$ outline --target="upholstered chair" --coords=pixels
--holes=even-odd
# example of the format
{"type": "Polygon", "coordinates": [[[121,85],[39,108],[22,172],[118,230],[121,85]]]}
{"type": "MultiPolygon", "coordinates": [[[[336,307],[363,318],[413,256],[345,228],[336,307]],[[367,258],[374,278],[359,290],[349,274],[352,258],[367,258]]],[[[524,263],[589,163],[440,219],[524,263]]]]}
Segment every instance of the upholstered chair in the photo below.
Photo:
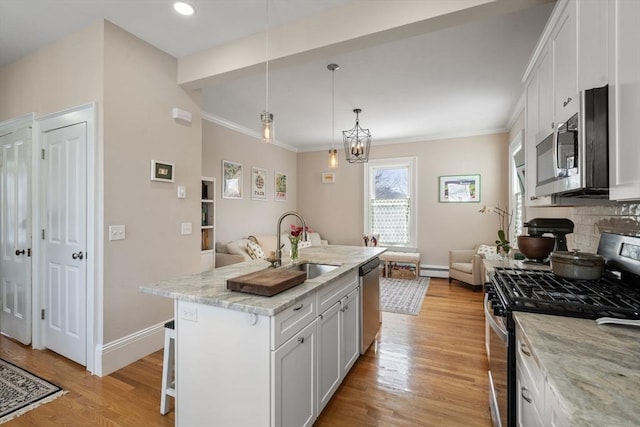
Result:
{"type": "Polygon", "coordinates": [[[478,245],[473,249],[449,250],[449,284],[455,279],[471,286],[474,291],[480,289],[485,281],[486,272],[482,261],[486,257],[491,257],[495,252],[495,246],[485,245],[478,245]]]}

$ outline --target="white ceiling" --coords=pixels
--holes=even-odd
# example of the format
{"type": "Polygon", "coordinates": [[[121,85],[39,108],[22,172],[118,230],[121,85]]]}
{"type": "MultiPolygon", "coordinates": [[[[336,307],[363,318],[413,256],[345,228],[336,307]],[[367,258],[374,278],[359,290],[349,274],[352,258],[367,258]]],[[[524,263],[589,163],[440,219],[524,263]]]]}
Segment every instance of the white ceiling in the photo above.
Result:
{"type": "MultiPolygon", "coordinates": [[[[548,0],[496,0],[500,2],[519,1],[525,5],[515,12],[497,14],[402,39],[385,40],[381,36],[378,44],[359,50],[348,49],[332,56],[321,49],[301,62],[269,67],[269,109],[275,116],[275,130],[278,143],[302,151],[329,148],[332,144],[331,72],[326,69],[328,63],[337,63],[341,68],[335,72],[335,143],[341,144],[341,131],[352,127],[355,121],[354,108],[361,108],[360,125],[371,130],[374,144],[426,140],[487,133],[505,130],[522,94],[522,76],[532,51],[554,4],[548,0]]],[[[177,58],[265,31],[265,0],[189,0],[197,9],[195,17],[180,17],[173,14],[172,0],[0,0],[0,66],[10,63],[40,47],[102,19],[106,19],[177,58]]],[[[265,69],[259,72],[243,73],[203,90],[203,110],[208,116],[251,134],[258,134],[260,114],[265,107],[265,69]]],[[[332,9],[355,3],[364,8],[369,1],[393,2],[399,8],[406,2],[436,0],[269,0],[269,27],[274,28],[332,9]]],[[[358,25],[358,18],[354,16],[353,25],[358,25]]]]}

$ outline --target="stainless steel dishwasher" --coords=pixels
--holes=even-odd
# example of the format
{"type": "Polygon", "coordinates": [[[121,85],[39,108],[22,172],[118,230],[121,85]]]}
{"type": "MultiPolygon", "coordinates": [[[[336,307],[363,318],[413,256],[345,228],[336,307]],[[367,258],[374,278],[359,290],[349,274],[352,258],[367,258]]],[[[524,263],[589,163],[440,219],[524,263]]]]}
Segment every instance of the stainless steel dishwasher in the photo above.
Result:
{"type": "Polygon", "coordinates": [[[379,265],[379,258],[376,257],[359,268],[359,275],[361,291],[361,306],[362,310],[361,323],[361,342],[360,353],[364,354],[376,338],[381,326],[382,322],[380,306],[379,265]]]}

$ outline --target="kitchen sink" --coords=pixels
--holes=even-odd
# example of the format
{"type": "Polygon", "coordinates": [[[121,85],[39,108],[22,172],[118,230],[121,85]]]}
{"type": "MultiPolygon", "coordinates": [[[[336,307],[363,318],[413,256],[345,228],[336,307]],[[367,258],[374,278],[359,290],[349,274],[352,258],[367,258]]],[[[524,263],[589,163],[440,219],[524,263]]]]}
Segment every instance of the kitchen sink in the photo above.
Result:
{"type": "Polygon", "coordinates": [[[307,276],[307,279],[312,279],[329,272],[334,270],[340,266],[335,265],[315,263],[305,262],[301,262],[285,268],[292,269],[306,272],[307,276]]]}

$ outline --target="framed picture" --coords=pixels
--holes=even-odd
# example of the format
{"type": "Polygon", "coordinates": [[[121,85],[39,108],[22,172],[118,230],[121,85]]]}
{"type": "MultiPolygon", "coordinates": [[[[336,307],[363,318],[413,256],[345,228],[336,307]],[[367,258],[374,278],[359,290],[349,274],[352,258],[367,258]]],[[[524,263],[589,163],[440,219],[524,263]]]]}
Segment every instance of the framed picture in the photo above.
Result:
{"type": "Polygon", "coordinates": [[[174,182],[174,164],[172,163],[159,161],[155,160],[151,160],[151,181],[174,182]]]}
{"type": "Polygon", "coordinates": [[[275,188],[274,197],[276,201],[287,201],[287,175],[283,173],[275,171],[275,188]]]}
{"type": "Polygon", "coordinates": [[[222,197],[228,199],[243,199],[243,169],[242,164],[224,160],[222,162],[222,197]]]}
{"type": "Polygon", "coordinates": [[[267,170],[262,168],[252,167],[252,200],[266,200],[267,198],[266,194],[267,180],[267,170]]]}
{"type": "Polygon", "coordinates": [[[464,175],[442,176],[439,177],[439,202],[453,203],[458,202],[462,203],[469,202],[480,202],[480,174],[476,175],[464,175]]]}
{"type": "Polygon", "coordinates": [[[335,182],[335,173],[333,172],[328,172],[326,173],[322,173],[322,177],[321,182],[324,184],[334,184],[335,182]]]}

